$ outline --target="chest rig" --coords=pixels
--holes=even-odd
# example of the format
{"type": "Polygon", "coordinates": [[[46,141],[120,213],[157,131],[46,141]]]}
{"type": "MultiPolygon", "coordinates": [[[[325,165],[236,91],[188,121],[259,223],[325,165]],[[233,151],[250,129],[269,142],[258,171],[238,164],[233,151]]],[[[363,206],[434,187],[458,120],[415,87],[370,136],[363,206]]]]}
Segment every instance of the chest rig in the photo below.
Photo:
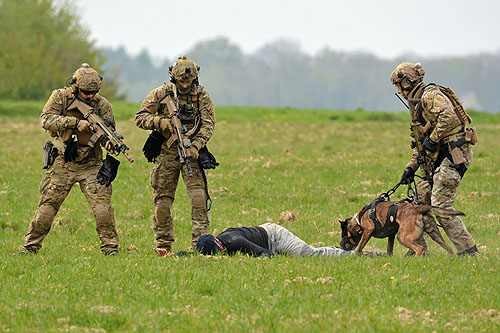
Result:
{"type": "MultiPolygon", "coordinates": [[[[199,107],[200,102],[199,101],[201,94],[200,87],[196,86],[191,93],[187,94],[180,94],[178,91],[176,95],[175,102],[178,104],[179,116],[181,123],[185,127],[187,131],[185,135],[190,138],[199,128],[201,123],[201,119],[199,107]]],[[[159,101],[160,105],[158,113],[161,115],[168,115],[168,111],[166,105],[162,101],[166,96],[166,95],[159,101]]],[[[166,91],[172,91],[176,87],[168,83],[166,91]]]]}

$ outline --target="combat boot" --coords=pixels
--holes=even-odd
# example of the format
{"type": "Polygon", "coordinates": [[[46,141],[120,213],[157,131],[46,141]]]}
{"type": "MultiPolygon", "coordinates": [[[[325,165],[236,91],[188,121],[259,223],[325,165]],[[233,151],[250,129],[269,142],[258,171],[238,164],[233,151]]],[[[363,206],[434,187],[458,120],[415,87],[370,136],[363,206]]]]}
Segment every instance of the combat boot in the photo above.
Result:
{"type": "Polygon", "coordinates": [[[476,245],[475,245],[470,248],[462,252],[457,254],[457,256],[476,256],[480,255],[480,252],[478,250],[476,245]]]}
{"type": "Polygon", "coordinates": [[[169,248],[153,248],[154,251],[158,256],[163,257],[171,255],[171,249],[169,248]]]}
{"type": "Polygon", "coordinates": [[[22,246],[19,252],[11,255],[14,256],[19,256],[32,255],[37,254],[38,251],[36,250],[29,249],[22,246]]]}

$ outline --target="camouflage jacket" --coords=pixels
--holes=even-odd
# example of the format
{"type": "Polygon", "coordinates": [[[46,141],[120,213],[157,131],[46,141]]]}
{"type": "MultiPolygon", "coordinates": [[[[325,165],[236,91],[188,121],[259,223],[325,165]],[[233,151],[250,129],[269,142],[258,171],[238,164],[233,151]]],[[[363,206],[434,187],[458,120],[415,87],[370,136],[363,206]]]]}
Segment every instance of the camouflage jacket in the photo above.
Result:
{"type": "MultiPolygon", "coordinates": [[[[180,111],[182,124],[186,126],[192,143],[198,150],[206,145],[213,133],[215,125],[215,111],[214,104],[207,91],[201,86],[196,85],[191,93],[187,94],[177,93],[177,100],[175,101],[178,105],[180,111]]],[[[136,114],[135,119],[136,125],[140,128],[147,130],[153,130],[155,129],[160,131],[159,124],[161,117],[166,117],[168,113],[166,105],[159,102],[166,96],[167,92],[175,90],[175,84],[171,83],[167,83],[151,91],[141,105],[139,110],[136,114]]],[[[161,133],[168,139],[171,133],[161,133]]],[[[164,144],[164,148],[168,148],[166,145],[168,141],[167,139],[164,144]]]]}
{"type": "MultiPolygon", "coordinates": [[[[418,122],[423,120],[424,123],[430,123],[430,127],[426,134],[430,137],[431,140],[437,143],[443,143],[442,141],[448,137],[461,131],[464,127],[462,122],[455,112],[451,100],[435,85],[430,85],[426,86],[422,83],[415,88],[411,95],[413,96],[409,101],[410,111],[413,122],[418,122]],[[421,109],[421,119],[419,114],[421,109]]],[[[415,170],[419,167],[417,162],[420,152],[415,147],[411,159],[407,166],[411,167],[415,170]]]]}
{"type": "MultiPolygon", "coordinates": [[[[76,128],[77,118],[82,119],[84,118],[82,114],[75,110],[67,111],[66,108],[74,97],[74,92],[72,88],[68,87],[63,89],[54,90],[43,108],[40,118],[41,125],[55,140],[54,145],[59,150],[60,154],[64,153],[65,147],[64,143],[73,133],[77,135],[78,141],[78,156],[75,161],[79,162],[86,158],[97,158],[102,159],[102,154],[101,143],[96,144],[94,149],[87,145],[91,134],[79,132],[76,128]]],[[[88,104],[95,108],[103,119],[111,118],[112,122],[112,127],[115,128],[115,122],[112,105],[103,97],[97,93],[88,104]]]]}

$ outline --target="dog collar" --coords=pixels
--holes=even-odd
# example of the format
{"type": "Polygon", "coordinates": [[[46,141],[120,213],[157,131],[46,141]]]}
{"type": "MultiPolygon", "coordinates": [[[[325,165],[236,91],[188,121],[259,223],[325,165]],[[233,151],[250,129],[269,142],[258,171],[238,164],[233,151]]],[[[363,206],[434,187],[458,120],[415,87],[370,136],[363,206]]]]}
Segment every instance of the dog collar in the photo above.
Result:
{"type": "Polygon", "coordinates": [[[357,245],[356,244],[352,237],[352,235],[348,230],[347,234],[349,238],[348,237],[349,242],[353,245],[357,245]]]}

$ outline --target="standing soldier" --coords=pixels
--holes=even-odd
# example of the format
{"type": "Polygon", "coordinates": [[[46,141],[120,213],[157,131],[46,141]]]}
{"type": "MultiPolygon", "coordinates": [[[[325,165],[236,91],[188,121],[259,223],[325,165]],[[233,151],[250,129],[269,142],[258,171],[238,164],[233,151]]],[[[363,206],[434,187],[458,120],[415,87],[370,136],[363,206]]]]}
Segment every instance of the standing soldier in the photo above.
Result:
{"type": "MultiPolygon", "coordinates": [[[[416,170],[420,167],[423,178],[417,184],[420,200],[424,203],[443,208],[452,208],[462,178],[470,165],[472,158],[471,145],[476,144],[477,138],[474,128],[465,128],[472,121],[451,89],[433,84],[424,85],[423,79],[425,72],[419,63],[415,64],[406,62],[397,66],[391,75],[391,82],[397,87],[398,93],[408,101],[412,121],[411,125],[413,154],[401,178],[401,184],[409,184],[413,181],[416,170]]],[[[459,255],[475,255],[479,253],[474,241],[459,216],[450,217],[437,215],[436,216],[448,236],[455,246],[459,255]]],[[[427,229],[435,227],[431,217],[424,217],[424,224],[427,229]]],[[[418,241],[427,253],[427,243],[423,237],[418,241]]]]}
{"type": "Polygon", "coordinates": [[[102,118],[114,128],[115,124],[112,107],[108,101],[98,93],[101,86],[102,77],[86,63],[82,67],[75,71],[71,80],[71,86],[53,91],[42,112],[40,119],[42,127],[56,140],[53,146],[49,140],[44,147],[44,168],[48,169],[40,185],[40,191],[41,195],[35,215],[32,219],[20,253],[37,253],[42,246],[42,242],[50,230],[54,217],[75,183],[79,183],[81,189],[93,211],[96,221],[96,229],[101,242],[101,250],[104,255],[117,255],[119,243],[111,200],[112,188],[110,184],[116,175],[119,162],[109,154],[103,163],[101,145],[111,152],[116,153],[109,141],[105,143],[100,140],[89,145],[92,127],[78,110],[68,110],[70,104],[82,101],[97,111],[102,118]]]}
{"type": "Polygon", "coordinates": [[[203,169],[214,168],[217,164],[205,147],[212,136],[215,124],[214,104],[207,91],[199,85],[198,78],[199,67],[183,54],[169,69],[171,81],[151,91],[143,102],[135,118],[136,126],[146,130],[153,130],[143,149],[145,155],[150,162],[155,162],[151,175],[151,185],[154,191],[155,213],[153,219],[153,225],[156,241],[155,252],[159,255],[165,255],[171,251],[171,244],[174,240],[174,230],[171,210],[180,173],[185,184],[191,201],[192,235],[192,243],[193,249],[199,237],[207,232],[209,227],[209,215],[207,207],[208,192],[205,173],[203,169]]]}

